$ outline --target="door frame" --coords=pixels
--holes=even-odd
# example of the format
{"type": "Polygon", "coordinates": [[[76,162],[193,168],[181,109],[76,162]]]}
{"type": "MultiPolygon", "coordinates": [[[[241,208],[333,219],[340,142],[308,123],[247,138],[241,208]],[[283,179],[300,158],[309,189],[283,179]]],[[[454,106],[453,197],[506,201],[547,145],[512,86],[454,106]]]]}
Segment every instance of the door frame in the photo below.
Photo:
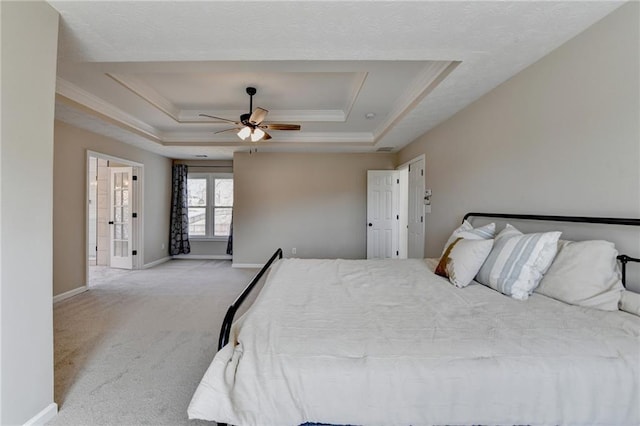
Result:
{"type": "MultiPolygon", "coordinates": [[[[422,160],[425,162],[425,171],[426,169],[426,154],[422,154],[405,162],[396,167],[396,170],[398,170],[406,167],[407,169],[410,164],[422,160]]],[[[425,185],[426,183],[426,171],[425,173],[425,185]]]]}
{"type": "Polygon", "coordinates": [[[408,259],[408,186],[408,165],[395,168],[400,182],[398,192],[398,200],[397,205],[399,218],[398,229],[398,257],[401,259],[408,259]]]}
{"type": "Polygon", "coordinates": [[[132,231],[132,241],[137,254],[133,258],[132,270],[142,269],[144,264],[144,168],[144,164],[92,150],[86,149],[85,168],[85,282],[88,287],[89,283],[89,263],[87,254],[89,249],[89,222],[90,177],[90,161],[91,157],[106,160],[133,167],[133,174],[137,176],[137,185],[132,185],[132,201],[131,205],[132,211],[137,213],[136,221],[132,221],[131,233],[132,231]]]}
{"type": "MultiPolygon", "coordinates": [[[[414,163],[422,160],[424,165],[424,170],[425,170],[423,182],[423,191],[426,186],[426,154],[422,154],[409,160],[396,167],[396,170],[402,170],[406,168],[408,170],[409,166],[414,163]]],[[[401,204],[399,206],[399,213],[404,219],[404,223],[408,223],[408,198],[406,207],[401,204]]],[[[426,211],[422,205],[424,221],[423,219],[422,225],[423,245],[424,245],[426,238],[426,211]]],[[[408,238],[403,241],[407,244],[404,248],[400,246],[399,252],[402,253],[408,254],[408,238]]],[[[408,179],[405,184],[407,189],[409,184],[408,179]]]]}

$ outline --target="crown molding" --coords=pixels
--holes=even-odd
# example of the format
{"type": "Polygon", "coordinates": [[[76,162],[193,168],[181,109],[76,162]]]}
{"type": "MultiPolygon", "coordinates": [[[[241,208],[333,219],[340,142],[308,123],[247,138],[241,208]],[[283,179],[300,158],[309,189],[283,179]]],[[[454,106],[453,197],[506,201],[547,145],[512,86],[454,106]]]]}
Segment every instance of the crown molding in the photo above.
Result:
{"type": "Polygon", "coordinates": [[[105,75],[118,83],[145,101],[175,120],[179,122],[180,109],[176,107],[173,103],[163,96],[150,86],[140,79],[130,75],[125,76],[120,74],[106,73],[105,75]]]}
{"type": "Polygon", "coordinates": [[[57,76],[56,83],[56,93],[62,97],[70,100],[119,124],[134,130],[138,133],[155,141],[162,141],[161,133],[155,128],[105,101],[69,82],[57,76]]]}
{"type": "MultiPolygon", "coordinates": [[[[244,110],[225,110],[181,109],[142,80],[134,76],[112,73],[106,73],[107,76],[174,120],[178,123],[224,123],[225,121],[214,121],[198,115],[203,113],[232,120],[239,119],[240,115],[248,112],[244,110]]],[[[311,110],[269,110],[269,121],[331,122],[345,122],[351,111],[358,97],[369,72],[355,72],[355,81],[343,109],[311,110]]]]}
{"type": "MultiPolygon", "coordinates": [[[[397,98],[385,120],[376,127],[373,132],[277,132],[277,141],[290,146],[297,143],[306,146],[311,144],[327,146],[338,144],[343,144],[363,147],[367,145],[373,146],[431,91],[457,66],[460,62],[441,61],[428,63],[409,84],[401,96],[397,98]]],[[[201,144],[209,146],[244,146],[233,133],[214,136],[211,130],[197,129],[189,126],[182,131],[162,131],[152,126],[58,76],[56,92],[63,98],[88,110],[93,114],[102,116],[120,127],[133,132],[163,146],[195,146],[201,144]]],[[[184,124],[232,124],[227,122],[198,116],[202,113],[232,119],[246,112],[241,110],[180,110],[170,101],[162,96],[142,80],[134,76],[119,74],[105,74],[110,78],[177,122],[184,124]]],[[[269,122],[345,122],[359,97],[369,72],[357,72],[344,110],[273,110],[269,112],[269,122]]]]}
{"type": "MultiPolygon", "coordinates": [[[[292,121],[309,122],[346,122],[345,112],[342,110],[269,110],[268,119],[264,122],[288,122],[292,121]]],[[[213,116],[239,120],[241,114],[249,112],[245,110],[201,110],[181,110],[178,122],[183,123],[229,123],[227,122],[199,116],[200,112],[213,116]]]]}
{"type": "MultiPolygon", "coordinates": [[[[320,132],[308,133],[286,132],[278,134],[277,141],[284,143],[320,143],[325,145],[339,143],[364,144],[373,144],[374,140],[372,134],[367,132],[320,132]]],[[[225,146],[232,144],[245,145],[250,146],[251,144],[240,140],[233,133],[228,137],[222,140],[217,140],[213,141],[211,132],[168,132],[163,135],[163,145],[168,146],[184,146],[191,143],[202,143],[219,144],[225,146]]],[[[269,143],[275,143],[270,141],[269,143]]]]}
{"type": "MultiPolygon", "coordinates": [[[[95,96],[58,77],[56,91],[60,98],[71,106],[80,107],[96,115],[102,116],[120,127],[133,132],[164,146],[196,146],[203,143],[209,146],[227,146],[231,143],[236,143],[234,135],[222,140],[212,141],[212,131],[184,132],[162,132],[95,96]]],[[[373,134],[368,132],[316,132],[310,133],[288,132],[279,132],[277,141],[287,144],[295,143],[328,145],[329,144],[353,144],[361,146],[367,144],[373,144],[374,140],[373,134]]],[[[306,112],[292,111],[292,113],[298,113],[301,118],[306,112]]],[[[243,145],[243,141],[236,142],[243,145]]]]}
{"type": "Polygon", "coordinates": [[[403,119],[405,115],[425,98],[460,62],[452,61],[434,61],[425,66],[412,83],[408,86],[403,95],[399,97],[393,105],[385,120],[373,131],[374,138],[377,143],[387,132],[403,119]]]}
{"type": "Polygon", "coordinates": [[[347,120],[360,93],[364,84],[369,73],[367,72],[361,72],[357,74],[357,79],[348,98],[348,100],[343,109],[344,113],[344,118],[343,122],[347,120]]]}
{"type": "MultiPolygon", "coordinates": [[[[252,148],[257,148],[262,150],[277,149],[283,149],[289,152],[293,152],[297,151],[304,152],[320,152],[327,147],[327,144],[318,142],[300,143],[294,144],[286,142],[272,142],[270,141],[266,143],[262,142],[253,142],[237,144],[214,142],[195,142],[188,144],[178,142],[174,142],[163,144],[167,148],[202,148],[206,147],[213,148],[222,148],[235,150],[235,151],[252,148]]],[[[352,143],[343,143],[332,146],[332,152],[340,151],[349,152],[355,151],[362,152],[376,152],[376,148],[372,144],[352,143]]]]}

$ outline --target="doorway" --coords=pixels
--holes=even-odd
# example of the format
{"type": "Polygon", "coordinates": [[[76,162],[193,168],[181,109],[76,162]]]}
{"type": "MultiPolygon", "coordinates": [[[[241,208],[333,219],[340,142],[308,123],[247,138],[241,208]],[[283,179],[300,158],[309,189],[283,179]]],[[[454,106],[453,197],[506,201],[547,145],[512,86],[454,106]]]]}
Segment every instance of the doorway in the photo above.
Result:
{"type": "Polygon", "coordinates": [[[86,251],[87,257],[86,280],[88,286],[94,286],[112,280],[132,269],[140,269],[142,265],[142,231],[143,227],[142,202],[142,192],[143,164],[87,150],[87,225],[86,251]]]}
{"type": "Polygon", "coordinates": [[[407,212],[402,214],[407,218],[406,231],[407,229],[407,258],[424,258],[425,232],[425,156],[423,155],[410,161],[404,165],[407,170],[407,200],[406,204],[407,212]]]}
{"type": "Polygon", "coordinates": [[[395,170],[369,170],[367,177],[367,258],[424,258],[425,208],[425,156],[422,155],[400,166],[395,170]]]}

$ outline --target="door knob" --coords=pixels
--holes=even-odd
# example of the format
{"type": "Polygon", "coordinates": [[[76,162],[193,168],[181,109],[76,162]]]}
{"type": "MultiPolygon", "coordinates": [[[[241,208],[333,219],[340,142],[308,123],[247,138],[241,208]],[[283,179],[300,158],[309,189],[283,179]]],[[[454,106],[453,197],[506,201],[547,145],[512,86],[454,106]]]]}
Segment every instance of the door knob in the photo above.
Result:
{"type": "Polygon", "coordinates": [[[368,223],[368,226],[371,227],[373,226],[372,223],[368,223]]]}
{"type": "Polygon", "coordinates": [[[109,225],[113,225],[115,223],[113,221],[109,221],[108,223],[109,225]]]}

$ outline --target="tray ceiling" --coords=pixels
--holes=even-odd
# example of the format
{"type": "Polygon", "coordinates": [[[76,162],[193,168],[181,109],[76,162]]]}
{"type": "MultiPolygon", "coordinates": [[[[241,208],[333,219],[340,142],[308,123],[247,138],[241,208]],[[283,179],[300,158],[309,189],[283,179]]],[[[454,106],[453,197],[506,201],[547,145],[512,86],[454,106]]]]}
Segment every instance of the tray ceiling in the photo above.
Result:
{"type": "Polygon", "coordinates": [[[243,142],[232,132],[214,134],[230,124],[198,116],[202,113],[235,120],[250,108],[245,86],[257,87],[253,105],[270,110],[266,121],[302,124],[302,131],[272,131],[273,140],[257,143],[262,151],[321,152],[372,152],[382,148],[399,149],[615,9],[621,2],[402,2],[380,1],[331,2],[319,1],[101,2],[49,1],[61,13],[56,118],[172,158],[192,158],[199,154],[214,158],[230,158],[235,150],[248,150],[253,144],[243,142]]]}

